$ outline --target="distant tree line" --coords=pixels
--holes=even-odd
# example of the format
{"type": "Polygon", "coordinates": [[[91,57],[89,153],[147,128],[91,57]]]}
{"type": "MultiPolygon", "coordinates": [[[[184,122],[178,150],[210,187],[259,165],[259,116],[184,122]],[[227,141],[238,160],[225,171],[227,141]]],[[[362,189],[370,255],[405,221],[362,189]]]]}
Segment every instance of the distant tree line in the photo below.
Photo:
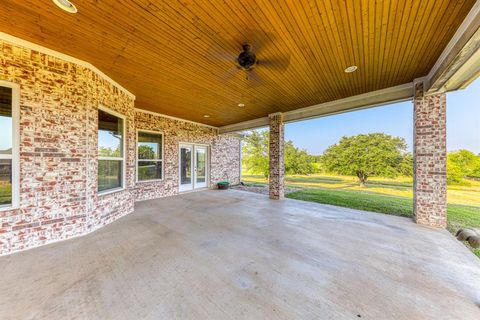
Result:
{"type": "MultiPolygon", "coordinates": [[[[320,156],[309,155],[307,151],[295,147],[292,141],[286,141],[284,150],[285,172],[288,175],[298,174],[331,173],[342,175],[352,175],[357,177],[360,185],[365,185],[370,177],[378,176],[394,178],[400,176],[413,176],[413,155],[407,151],[407,145],[404,138],[395,137],[382,133],[371,133],[347,137],[342,137],[339,142],[331,146],[320,156]]],[[[244,139],[243,156],[243,165],[250,173],[263,175],[268,178],[269,168],[269,160],[268,156],[269,140],[268,131],[254,131],[244,139]]],[[[468,184],[468,179],[480,179],[480,155],[476,155],[468,150],[459,150],[448,154],[447,161],[447,183],[452,184],[468,184]]]]}

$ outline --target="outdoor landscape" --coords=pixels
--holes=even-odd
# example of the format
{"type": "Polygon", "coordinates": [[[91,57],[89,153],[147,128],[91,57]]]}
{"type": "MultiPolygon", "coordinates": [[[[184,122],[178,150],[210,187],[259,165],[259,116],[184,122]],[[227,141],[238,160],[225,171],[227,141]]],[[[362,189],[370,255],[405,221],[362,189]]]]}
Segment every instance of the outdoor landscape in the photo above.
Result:
{"type": "MultiPolygon", "coordinates": [[[[295,199],[408,217],[413,216],[413,159],[411,153],[407,152],[407,144],[403,138],[389,136],[383,133],[373,133],[341,138],[339,142],[329,147],[320,155],[310,155],[307,151],[295,147],[292,141],[285,141],[285,164],[287,193],[285,197],[295,199]]],[[[468,227],[480,228],[480,155],[467,150],[450,151],[447,158],[448,208],[448,230],[454,234],[459,228],[468,227]]],[[[268,131],[258,130],[248,133],[244,140],[242,164],[243,170],[242,181],[248,186],[261,192],[268,183],[268,131]]],[[[480,248],[473,252],[480,257],[480,248]]]]}

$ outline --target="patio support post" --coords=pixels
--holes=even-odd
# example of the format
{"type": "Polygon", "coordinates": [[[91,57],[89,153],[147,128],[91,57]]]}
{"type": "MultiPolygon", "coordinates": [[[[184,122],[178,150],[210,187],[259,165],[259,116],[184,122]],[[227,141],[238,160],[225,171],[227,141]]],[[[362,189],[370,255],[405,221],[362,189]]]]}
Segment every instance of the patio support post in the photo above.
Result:
{"type": "Polygon", "coordinates": [[[414,108],[414,218],[416,223],[428,226],[435,227],[445,228],[447,221],[447,210],[446,161],[447,157],[446,144],[446,97],[445,93],[438,93],[430,95],[425,95],[423,82],[415,83],[414,108]]]}
{"type": "Polygon", "coordinates": [[[270,127],[269,136],[269,197],[272,199],[284,199],[284,132],[283,113],[275,113],[269,115],[269,129],[270,127]]]}

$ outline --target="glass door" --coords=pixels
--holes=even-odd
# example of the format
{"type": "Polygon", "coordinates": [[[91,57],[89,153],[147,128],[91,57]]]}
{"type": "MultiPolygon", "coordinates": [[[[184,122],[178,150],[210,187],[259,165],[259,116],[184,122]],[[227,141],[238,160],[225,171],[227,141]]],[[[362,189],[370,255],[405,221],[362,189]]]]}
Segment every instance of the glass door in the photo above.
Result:
{"type": "Polygon", "coordinates": [[[192,157],[193,145],[180,145],[180,162],[179,166],[180,176],[180,188],[179,186],[180,191],[187,191],[193,189],[193,166],[192,157]]]}
{"type": "Polygon", "coordinates": [[[180,144],[179,153],[179,190],[180,192],[193,190],[196,189],[208,187],[208,147],[206,146],[190,144],[180,144]]]}
{"type": "Polygon", "coordinates": [[[194,187],[195,189],[199,188],[203,188],[207,187],[207,148],[204,146],[195,146],[195,165],[194,169],[195,179],[194,187]]]}

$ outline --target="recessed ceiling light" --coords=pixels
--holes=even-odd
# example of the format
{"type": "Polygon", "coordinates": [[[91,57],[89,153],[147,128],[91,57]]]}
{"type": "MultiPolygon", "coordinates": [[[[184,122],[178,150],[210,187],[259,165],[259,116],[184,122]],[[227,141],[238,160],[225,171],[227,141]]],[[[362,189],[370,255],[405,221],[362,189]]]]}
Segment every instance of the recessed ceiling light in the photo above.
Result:
{"type": "Polygon", "coordinates": [[[67,0],[53,0],[54,4],[56,5],[63,10],[69,13],[77,13],[78,10],[77,9],[74,4],[67,0]]]}
{"type": "Polygon", "coordinates": [[[209,115],[203,115],[204,118],[209,118],[211,116],[209,115]]]}
{"type": "Polygon", "coordinates": [[[240,103],[239,102],[238,107],[245,107],[245,104],[244,103],[240,103]]]}
{"type": "Polygon", "coordinates": [[[348,67],[343,71],[346,73],[351,73],[357,70],[358,68],[357,66],[353,65],[348,67]]]}

